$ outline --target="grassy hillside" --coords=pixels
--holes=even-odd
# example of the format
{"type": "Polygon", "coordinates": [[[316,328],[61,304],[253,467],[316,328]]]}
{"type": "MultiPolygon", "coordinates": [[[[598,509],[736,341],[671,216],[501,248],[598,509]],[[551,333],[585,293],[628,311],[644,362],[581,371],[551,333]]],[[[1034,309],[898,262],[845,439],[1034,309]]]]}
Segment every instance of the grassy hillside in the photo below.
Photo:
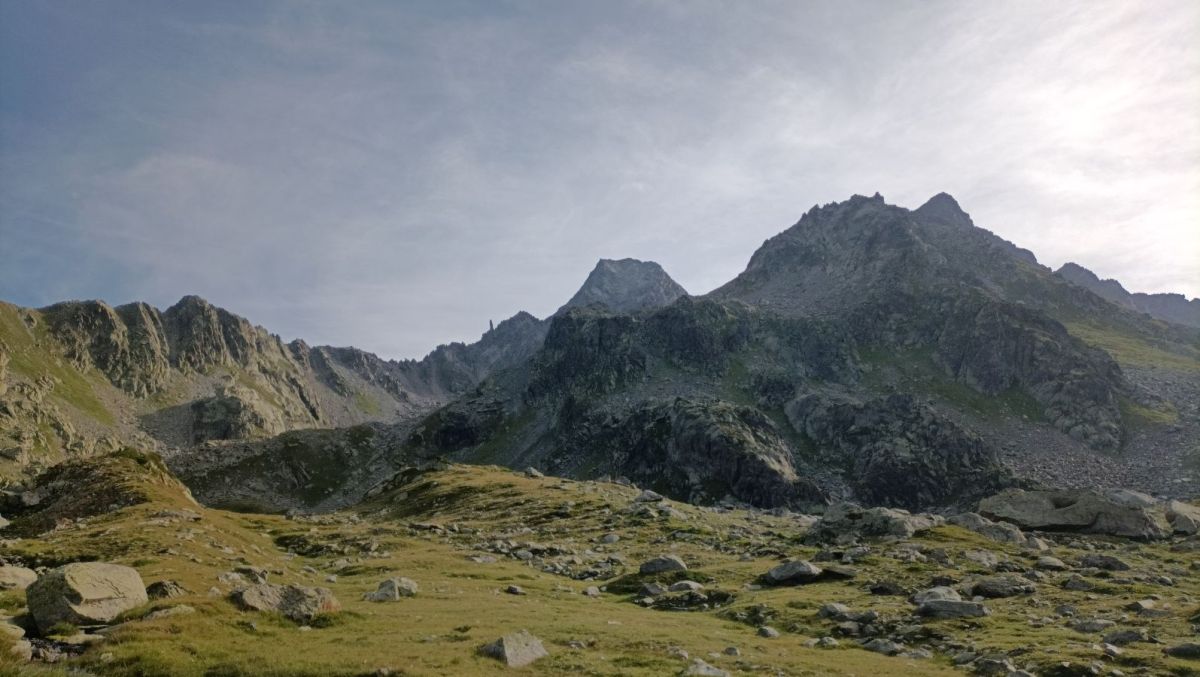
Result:
{"type": "MultiPolygon", "coordinates": [[[[499,664],[476,653],[479,646],[505,633],[525,628],[543,640],[550,654],[525,673],[567,675],[673,675],[687,666],[678,649],[737,674],[837,675],[898,674],[961,674],[944,654],[924,659],[886,656],[861,649],[845,637],[836,649],[806,648],[804,640],[834,634],[834,623],[816,615],[821,604],[841,601],[856,610],[876,610],[885,621],[909,619],[913,607],[901,596],[870,595],[869,583],[885,579],[909,588],[923,588],[936,576],[963,577],[984,570],[963,553],[984,550],[1028,568],[1033,557],[953,527],[940,528],[913,544],[933,556],[922,562],[905,562],[888,555],[896,546],[878,545],[858,564],[859,578],[790,588],[756,588],[752,582],[784,556],[813,558],[818,549],[800,544],[803,531],[796,519],[742,511],[711,511],[676,503],[658,516],[639,515],[636,489],[609,484],[526,477],[499,468],[454,466],[413,477],[355,511],[298,519],[201,509],[172,485],[151,483],[144,502],[33,537],[5,541],[5,556],[47,566],[83,559],[107,559],[136,567],[147,583],[172,578],[192,592],[127,613],[128,621],[70,663],[102,675],[370,675],[383,668],[404,675],[496,674],[499,664]],[[230,588],[217,577],[242,563],[268,568],[271,581],[329,586],[345,607],[342,613],[302,626],[276,615],[240,612],[224,597],[230,588]],[[678,611],[648,609],[633,603],[639,561],[665,553],[676,553],[689,564],[688,577],[733,597],[718,608],[678,611]],[[488,552],[496,542],[512,542],[513,549],[552,547],[563,554],[542,556],[580,572],[613,555],[622,559],[607,580],[583,581],[543,571],[514,557],[488,552]],[[386,604],[361,600],[382,578],[399,575],[417,580],[422,591],[414,598],[386,604]],[[150,611],[184,603],[196,613],[141,621],[150,611]],[[755,629],[764,623],[780,630],[779,639],[759,638],[755,629]],[[582,594],[590,584],[608,588],[595,598],[582,594]],[[183,507],[199,513],[198,522],[179,516],[183,507]],[[618,534],[617,543],[599,543],[604,534],[618,534]],[[526,595],[506,594],[509,585],[521,586],[526,595]],[[740,656],[722,653],[735,646],[740,656]]],[[[988,601],[993,615],[981,619],[917,622],[910,649],[943,637],[981,651],[1014,652],[1018,665],[1086,664],[1098,659],[1096,637],[1069,630],[1055,607],[1073,604],[1076,617],[1122,616],[1121,605],[1160,594],[1167,616],[1124,620],[1168,642],[1191,636],[1186,617],[1196,611],[1200,580],[1174,571],[1188,566],[1190,556],[1159,545],[1119,546],[1119,556],[1133,563],[1139,576],[1111,576],[1091,593],[1066,591],[1047,580],[1035,595],[988,601]],[[1152,582],[1153,575],[1174,574],[1173,588],[1152,582]]],[[[1163,657],[1157,644],[1131,644],[1113,665],[1129,672],[1187,675],[1196,665],[1163,657]]],[[[1052,553],[1067,561],[1079,557],[1082,548],[1109,547],[1103,540],[1066,538],[1052,553]]],[[[11,611],[22,605],[21,594],[6,593],[0,601],[11,611]]],[[[0,671],[14,672],[19,665],[0,657],[0,671]]]]}

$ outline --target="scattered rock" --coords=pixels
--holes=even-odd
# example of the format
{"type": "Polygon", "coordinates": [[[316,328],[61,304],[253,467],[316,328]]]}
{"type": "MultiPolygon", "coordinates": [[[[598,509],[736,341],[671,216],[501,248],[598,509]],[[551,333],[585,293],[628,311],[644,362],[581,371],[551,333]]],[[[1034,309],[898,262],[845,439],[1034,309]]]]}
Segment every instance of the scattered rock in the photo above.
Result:
{"type": "Polygon", "coordinates": [[[765,638],[777,638],[781,635],[778,630],[769,626],[762,626],[757,629],[758,636],[765,638]]]}

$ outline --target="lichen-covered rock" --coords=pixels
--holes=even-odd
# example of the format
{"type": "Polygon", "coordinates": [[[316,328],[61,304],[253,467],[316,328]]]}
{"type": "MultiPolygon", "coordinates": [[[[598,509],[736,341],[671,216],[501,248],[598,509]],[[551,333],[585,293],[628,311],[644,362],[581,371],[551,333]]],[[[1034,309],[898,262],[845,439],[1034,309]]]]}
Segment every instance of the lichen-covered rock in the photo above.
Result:
{"type": "Polygon", "coordinates": [[[638,571],[642,574],[653,574],[687,570],[688,568],[685,562],[677,555],[664,555],[645,561],[640,566],[638,571]]]}
{"type": "Polygon", "coordinates": [[[30,586],[38,577],[36,573],[32,570],[24,567],[14,566],[0,566],[0,590],[24,590],[30,586]]]}
{"type": "Polygon", "coordinates": [[[64,622],[82,626],[108,624],[121,613],[149,602],[145,587],[139,573],[130,567],[99,562],[69,564],[47,572],[25,590],[30,613],[38,628],[44,632],[57,623],[64,622]]]}
{"type": "Polygon", "coordinates": [[[331,591],[325,588],[262,583],[235,590],[230,597],[235,604],[244,610],[253,611],[270,611],[277,612],[297,622],[309,622],[321,615],[335,613],[341,611],[341,605],[331,591]]]}
{"type": "Polygon", "coordinates": [[[969,512],[948,517],[946,522],[970,530],[996,542],[1012,544],[1032,550],[1043,550],[1048,547],[1046,543],[1037,537],[1023,533],[1017,526],[1006,522],[996,522],[988,519],[977,513],[969,512]]]}
{"type": "Polygon", "coordinates": [[[797,585],[816,581],[824,575],[824,569],[803,559],[782,563],[766,572],[763,577],[763,582],[772,585],[797,585]]]}
{"type": "Polygon", "coordinates": [[[507,634],[492,642],[480,647],[480,654],[505,663],[508,667],[517,668],[525,666],[549,655],[542,643],[542,641],[525,630],[507,634]]]}
{"type": "Polygon", "coordinates": [[[978,511],[989,518],[1011,522],[1021,527],[1050,530],[1078,531],[1141,539],[1160,539],[1170,537],[1172,530],[1163,504],[1148,495],[1121,489],[1090,490],[1042,491],[1009,490],[982,500],[978,511]]]}

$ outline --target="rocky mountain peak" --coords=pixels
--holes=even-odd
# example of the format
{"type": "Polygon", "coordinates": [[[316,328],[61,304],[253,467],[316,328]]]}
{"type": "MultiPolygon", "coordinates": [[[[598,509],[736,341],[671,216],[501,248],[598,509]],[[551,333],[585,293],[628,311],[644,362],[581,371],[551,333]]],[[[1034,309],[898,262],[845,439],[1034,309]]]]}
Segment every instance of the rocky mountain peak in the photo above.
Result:
{"type": "Polygon", "coordinates": [[[569,308],[593,305],[599,305],[616,312],[627,313],[666,306],[688,292],[672,279],[658,263],[628,258],[618,260],[600,259],[580,289],[556,314],[560,314],[569,308]]]}
{"type": "Polygon", "coordinates": [[[923,220],[929,220],[949,224],[970,226],[974,225],[970,217],[952,196],[944,192],[939,192],[914,211],[914,215],[923,220]]]}

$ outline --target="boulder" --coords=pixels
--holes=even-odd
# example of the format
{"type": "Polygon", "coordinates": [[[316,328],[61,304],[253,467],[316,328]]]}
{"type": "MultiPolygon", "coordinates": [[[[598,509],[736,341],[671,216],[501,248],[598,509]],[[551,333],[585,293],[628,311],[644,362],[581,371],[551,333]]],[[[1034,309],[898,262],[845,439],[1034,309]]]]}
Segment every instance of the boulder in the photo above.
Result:
{"type": "Polygon", "coordinates": [[[480,654],[503,662],[509,667],[523,667],[549,655],[543,645],[542,641],[525,630],[507,634],[492,642],[487,644],[480,648],[480,654]]]}
{"type": "Polygon", "coordinates": [[[1088,554],[1081,558],[1080,565],[1085,568],[1094,568],[1109,571],[1128,571],[1132,568],[1129,564],[1114,556],[1102,554],[1093,553],[1088,554]]]}
{"type": "Polygon", "coordinates": [[[147,588],[147,594],[152,599],[167,599],[186,595],[190,592],[175,580],[163,580],[151,584],[147,588]]]}
{"type": "Polygon", "coordinates": [[[998,522],[988,519],[977,513],[969,512],[947,517],[947,522],[978,534],[996,542],[1012,544],[1024,548],[1035,550],[1042,550],[1047,548],[1046,544],[1039,538],[1025,534],[1015,525],[1004,522],[998,522]]]}
{"type": "Polygon", "coordinates": [[[24,567],[10,566],[0,566],[0,590],[24,590],[37,580],[37,574],[32,570],[24,567]]]}
{"type": "Polygon", "coordinates": [[[1175,500],[1167,501],[1165,506],[1166,516],[1174,532],[1185,535],[1195,535],[1200,533],[1200,507],[1187,503],[1175,500]]]}
{"type": "Polygon", "coordinates": [[[403,597],[414,597],[419,590],[418,584],[411,579],[404,577],[386,579],[380,582],[376,590],[364,595],[365,600],[375,602],[398,601],[403,597]]]}
{"type": "Polygon", "coordinates": [[[945,520],[940,516],[923,513],[910,513],[905,510],[883,507],[865,508],[853,503],[842,502],[829,506],[821,518],[812,527],[806,537],[807,541],[816,543],[845,542],[860,539],[882,539],[901,540],[943,524],[945,520]]]}
{"type": "Polygon", "coordinates": [[[665,555],[643,562],[638,569],[641,574],[650,574],[663,573],[681,570],[687,570],[687,566],[680,557],[673,555],[665,555]]]}
{"type": "Polygon", "coordinates": [[[961,595],[955,590],[947,586],[937,586],[917,593],[912,596],[911,601],[915,604],[920,605],[930,601],[961,601],[961,595]]]}
{"type": "Polygon", "coordinates": [[[27,603],[32,617],[38,628],[44,632],[57,623],[65,622],[80,626],[104,625],[110,622],[123,612],[147,603],[148,598],[143,581],[136,570],[125,566],[99,562],[71,563],[46,573],[26,588],[27,603]]]}
{"type": "Polygon", "coordinates": [[[1008,574],[982,578],[974,582],[970,588],[970,595],[988,598],[1003,598],[1034,593],[1036,588],[1029,580],[1017,575],[1008,574]]]}
{"type": "Polygon", "coordinates": [[[930,600],[920,604],[917,610],[918,615],[926,617],[940,619],[988,616],[990,612],[983,604],[975,602],[948,600],[930,600]]]}
{"type": "Polygon", "coordinates": [[[1164,653],[1168,656],[1176,658],[1191,660],[1200,660],[1200,643],[1191,642],[1193,643],[1184,643],[1165,648],[1164,653]]]}
{"type": "Polygon", "coordinates": [[[730,673],[727,671],[712,665],[698,658],[694,658],[688,667],[679,673],[684,677],[730,677],[730,673]]]}
{"type": "Polygon", "coordinates": [[[1023,528],[1086,532],[1141,539],[1161,539],[1169,537],[1172,532],[1165,505],[1148,495],[1128,490],[1119,489],[1087,490],[1043,491],[1008,490],[982,500],[979,505],[979,512],[985,517],[1010,522],[1023,528]]]}
{"type": "Polygon", "coordinates": [[[770,585],[796,585],[815,581],[821,577],[824,572],[822,568],[804,560],[797,560],[781,564],[769,570],[763,577],[763,581],[770,585]]]}
{"type": "Polygon", "coordinates": [[[297,622],[309,622],[319,615],[341,611],[341,606],[330,590],[325,588],[261,583],[238,589],[231,594],[232,601],[240,608],[251,611],[277,612],[297,622]]]}

